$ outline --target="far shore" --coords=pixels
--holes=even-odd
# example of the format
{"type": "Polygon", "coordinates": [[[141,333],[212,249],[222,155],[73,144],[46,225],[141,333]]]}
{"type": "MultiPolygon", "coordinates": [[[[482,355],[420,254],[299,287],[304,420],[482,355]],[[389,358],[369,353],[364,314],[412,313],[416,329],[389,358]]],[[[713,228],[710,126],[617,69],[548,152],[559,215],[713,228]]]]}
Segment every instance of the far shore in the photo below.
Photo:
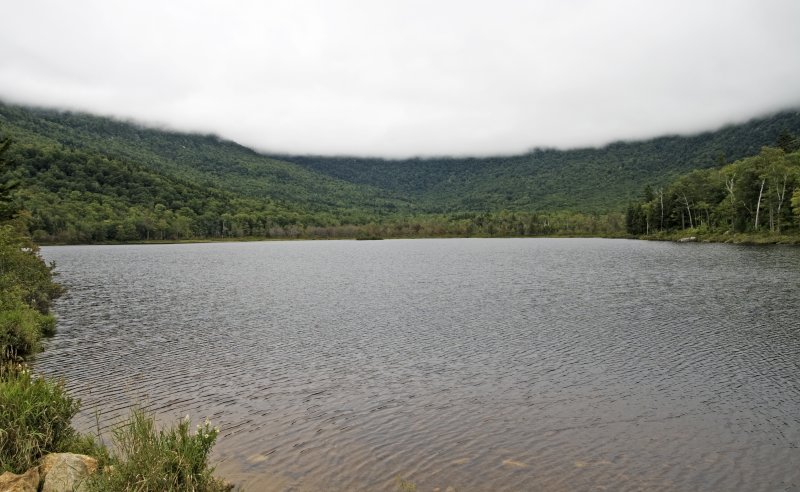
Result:
{"type": "Polygon", "coordinates": [[[571,234],[502,236],[477,235],[469,236],[452,235],[426,236],[326,237],[301,236],[295,237],[251,237],[197,238],[159,240],[113,241],[83,243],[79,242],[39,242],[39,246],[112,245],[153,245],[244,242],[312,241],[365,241],[403,239],[507,239],[511,238],[554,239],[585,239],[589,238],[604,239],[621,239],[655,241],[682,242],[717,243],[748,245],[800,245],[800,234],[748,233],[736,233],[704,232],[693,230],[669,232],[638,236],[624,235],[571,234]]]}
{"type": "Polygon", "coordinates": [[[678,232],[661,233],[653,235],[644,235],[637,239],[660,241],[670,241],[679,242],[691,238],[695,239],[687,242],[717,243],[750,245],[800,245],[800,234],[793,234],[789,235],[785,234],[763,233],[758,234],[754,233],[742,233],[686,231],[676,231],[678,232]]]}

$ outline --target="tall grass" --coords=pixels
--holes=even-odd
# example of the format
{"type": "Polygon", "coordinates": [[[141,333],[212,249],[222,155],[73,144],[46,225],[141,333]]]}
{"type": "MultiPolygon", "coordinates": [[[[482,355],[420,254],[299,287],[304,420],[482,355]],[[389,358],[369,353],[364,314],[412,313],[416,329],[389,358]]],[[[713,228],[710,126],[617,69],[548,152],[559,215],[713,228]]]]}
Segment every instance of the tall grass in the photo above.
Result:
{"type": "Polygon", "coordinates": [[[38,464],[41,458],[50,452],[70,452],[89,455],[98,459],[101,470],[87,485],[94,491],[155,491],[208,492],[225,491],[232,489],[226,483],[212,476],[213,469],[207,461],[219,431],[207,422],[199,425],[192,433],[188,418],[180,421],[174,426],[163,429],[157,429],[154,416],[141,409],[134,409],[129,419],[113,431],[113,454],[90,435],[79,434],[69,424],[79,408],[79,402],[66,393],[63,383],[32,375],[23,364],[0,364],[0,472],[22,473],[38,464]]]}
{"type": "Polygon", "coordinates": [[[37,464],[38,460],[47,453],[57,451],[70,447],[77,440],[77,434],[71,426],[70,421],[78,410],[80,404],[66,393],[62,383],[31,375],[24,366],[7,364],[0,367],[0,471],[9,471],[20,473],[37,464]]]}
{"type": "Polygon", "coordinates": [[[135,491],[180,491],[184,492],[227,491],[233,487],[212,476],[213,470],[208,463],[209,455],[218,435],[218,430],[206,422],[197,426],[195,433],[191,432],[188,417],[179,421],[177,425],[159,430],[156,425],[154,416],[141,408],[132,409],[129,419],[113,431],[113,446],[115,453],[111,458],[112,466],[94,478],[90,485],[91,490],[100,491],[116,490],[135,491]]]}

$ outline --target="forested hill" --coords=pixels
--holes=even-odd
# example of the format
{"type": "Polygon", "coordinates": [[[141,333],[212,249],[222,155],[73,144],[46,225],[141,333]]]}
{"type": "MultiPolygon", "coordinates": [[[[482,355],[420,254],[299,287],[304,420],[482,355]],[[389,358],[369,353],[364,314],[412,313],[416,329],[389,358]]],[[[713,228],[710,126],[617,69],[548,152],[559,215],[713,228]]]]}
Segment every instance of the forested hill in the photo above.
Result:
{"type": "Polygon", "coordinates": [[[539,150],[523,155],[503,157],[415,159],[396,160],[314,156],[273,156],[349,182],[369,185],[407,197],[426,210],[441,212],[499,210],[537,211],[570,210],[585,212],[600,212],[620,210],[632,199],[637,197],[645,185],[662,185],[690,170],[716,166],[758,153],[762,146],[774,145],[782,131],[800,135],[800,112],[788,111],[692,136],[668,136],[642,141],[613,143],[604,147],[561,151],[549,149],[539,150]]]}
{"type": "Polygon", "coordinates": [[[312,171],[290,163],[267,157],[241,145],[214,136],[174,132],[145,127],[137,124],[84,114],[0,104],[0,130],[16,141],[12,152],[25,161],[23,148],[30,152],[79,152],[93,157],[111,159],[133,165],[162,176],[198,187],[231,192],[238,196],[270,201],[299,213],[331,212],[340,215],[348,211],[379,213],[411,207],[407,201],[393,198],[390,193],[367,186],[353,184],[312,171]]]}
{"type": "Polygon", "coordinates": [[[616,143],[601,148],[565,151],[539,150],[520,156],[461,159],[454,158],[393,160],[264,155],[219,137],[160,130],[90,115],[0,104],[0,142],[11,141],[0,168],[0,184],[18,182],[16,201],[26,212],[29,229],[37,241],[88,242],[211,237],[320,237],[454,235],[522,235],[564,233],[606,234],[622,230],[621,214],[632,197],[638,197],[645,185],[661,186],[687,170],[709,167],[757,153],[763,145],[773,145],[782,131],[800,135],[800,113],[788,112],[692,137],[665,137],[642,142],[616,143]]]}

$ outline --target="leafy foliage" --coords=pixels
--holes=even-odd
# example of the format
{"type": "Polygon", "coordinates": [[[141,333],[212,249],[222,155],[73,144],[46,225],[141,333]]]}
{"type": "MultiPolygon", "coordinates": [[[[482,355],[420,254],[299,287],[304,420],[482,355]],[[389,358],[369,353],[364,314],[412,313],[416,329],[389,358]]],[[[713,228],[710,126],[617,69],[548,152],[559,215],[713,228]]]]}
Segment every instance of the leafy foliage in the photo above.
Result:
{"type": "Polygon", "coordinates": [[[0,221],[8,220],[13,217],[15,211],[12,194],[19,185],[19,181],[10,178],[11,169],[11,165],[4,157],[11,144],[11,139],[7,137],[0,137],[0,221]]]}
{"type": "Polygon", "coordinates": [[[626,216],[626,228],[632,234],[647,234],[666,231],[690,230],[735,233],[745,232],[779,234],[789,231],[796,231],[800,225],[800,152],[787,153],[781,148],[763,147],[758,155],[745,158],[719,168],[692,171],[679,177],[665,187],[659,187],[656,193],[629,207],[626,216]]]}
{"type": "Polygon", "coordinates": [[[38,255],[38,248],[25,234],[20,232],[11,224],[0,225],[0,363],[26,357],[39,351],[42,336],[52,335],[55,325],[55,319],[49,313],[50,303],[62,293],[62,287],[52,281],[52,267],[45,264],[38,255]]]}

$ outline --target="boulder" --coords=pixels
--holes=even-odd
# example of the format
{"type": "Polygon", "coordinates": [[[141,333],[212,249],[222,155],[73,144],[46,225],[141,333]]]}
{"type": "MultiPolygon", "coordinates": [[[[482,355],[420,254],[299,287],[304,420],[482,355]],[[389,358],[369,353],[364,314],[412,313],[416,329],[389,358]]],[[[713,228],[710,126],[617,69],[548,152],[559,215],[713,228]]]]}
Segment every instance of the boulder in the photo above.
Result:
{"type": "Polygon", "coordinates": [[[694,236],[690,236],[692,237],[686,237],[678,239],[678,242],[682,243],[689,242],[697,242],[697,238],[694,236]]]}
{"type": "Polygon", "coordinates": [[[90,476],[97,471],[98,465],[97,460],[89,456],[70,453],[54,453],[46,456],[41,460],[39,471],[43,481],[42,492],[64,492],[71,491],[80,492],[86,490],[85,483],[90,476]]]}
{"type": "Polygon", "coordinates": [[[19,475],[8,472],[3,473],[0,477],[0,492],[37,492],[40,479],[38,468],[34,467],[23,474],[19,475]]]}

